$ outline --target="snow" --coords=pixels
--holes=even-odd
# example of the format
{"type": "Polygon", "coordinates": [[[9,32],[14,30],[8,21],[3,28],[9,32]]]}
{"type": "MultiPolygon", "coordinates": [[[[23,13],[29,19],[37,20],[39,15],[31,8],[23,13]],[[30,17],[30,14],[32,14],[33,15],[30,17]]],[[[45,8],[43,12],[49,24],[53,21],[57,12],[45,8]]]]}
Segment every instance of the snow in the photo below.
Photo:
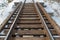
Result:
{"type": "Polygon", "coordinates": [[[53,13],[54,11],[50,6],[48,2],[47,2],[43,4],[47,6],[46,8],[45,6],[45,10],[48,12],[46,13],[53,13]]]}
{"type": "Polygon", "coordinates": [[[54,17],[52,17],[55,22],[59,25],[60,25],[60,18],[58,17],[52,16],[54,17]]]}
{"type": "Polygon", "coordinates": [[[54,10],[57,14],[58,15],[55,15],[60,17],[60,6],[57,2],[53,2],[52,5],[50,5],[53,10],[54,8],[54,10]]]}
{"type": "Polygon", "coordinates": [[[46,2],[45,3],[45,4],[50,6],[50,9],[51,7],[54,11],[54,12],[58,14],[57,17],[60,13],[60,3],[54,2],[55,1],[50,2],[48,1],[46,2]]]}
{"type": "Polygon", "coordinates": [[[32,3],[32,0],[26,0],[26,3],[32,3]]]}
{"type": "Polygon", "coordinates": [[[13,3],[11,6],[11,3],[1,12],[0,17],[0,26],[2,22],[6,19],[9,14],[10,11],[13,11],[11,10],[13,3]]]}
{"type": "Polygon", "coordinates": [[[14,2],[18,2],[22,1],[23,2],[22,0],[17,0],[13,1],[6,6],[8,7],[3,8],[5,9],[0,10],[0,26],[6,18],[11,14],[9,13],[15,9],[12,8],[14,4],[14,2]]]}
{"type": "Polygon", "coordinates": [[[47,7],[45,9],[48,13],[53,12],[53,16],[50,17],[58,24],[59,27],[60,25],[60,3],[59,3],[52,1],[50,2],[48,1],[43,3],[46,3],[43,5],[47,5],[47,7]]]}
{"type": "Polygon", "coordinates": [[[48,4],[47,7],[43,8],[48,12],[46,13],[53,13],[54,11],[48,4]]]}
{"type": "Polygon", "coordinates": [[[35,2],[39,2],[43,3],[45,1],[43,0],[34,0],[35,2]]]}
{"type": "Polygon", "coordinates": [[[5,34],[4,31],[4,29],[0,34],[0,35],[5,34]]]}

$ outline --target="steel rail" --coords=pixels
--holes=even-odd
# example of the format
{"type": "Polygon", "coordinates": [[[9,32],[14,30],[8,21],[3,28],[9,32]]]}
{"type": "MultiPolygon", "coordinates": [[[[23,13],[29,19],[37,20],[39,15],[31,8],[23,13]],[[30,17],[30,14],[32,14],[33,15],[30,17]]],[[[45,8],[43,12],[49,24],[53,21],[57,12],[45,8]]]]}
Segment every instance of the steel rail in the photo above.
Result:
{"type": "Polygon", "coordinates": [[[35,6],[36,10],[38,10],[39,15],[40,14],[42,21],[43,21],[46,28],[51,38],[51,40],[55,40],[54,39],[47,26],[39,10],[36,3],[35,4],[34,0],[33,1],[35,6]]]}
{"type": "Polygon", "coordinates": [[[8,40],[8,38],[11,32],[16,21],[18,17],[19,13],[20,13],[23,6],[26,0],[24,2],[24,3],[21,4],[20,9],[18,12],[16,17],[10,28],[8,33],[7,34],[7,35],[4,40],[8,40]]]}

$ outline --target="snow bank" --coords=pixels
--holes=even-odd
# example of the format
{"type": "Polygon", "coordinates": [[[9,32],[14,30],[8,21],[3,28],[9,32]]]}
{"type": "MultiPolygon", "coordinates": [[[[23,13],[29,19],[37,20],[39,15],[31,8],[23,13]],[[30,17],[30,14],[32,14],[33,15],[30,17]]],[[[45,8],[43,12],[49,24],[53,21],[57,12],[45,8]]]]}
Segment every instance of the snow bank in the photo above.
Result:
{"type": "Polygon", "coordinates": [[[58,24],[59,27],[60,25],[60,18],[55,16],[52,17],[54,21],[58,24]]]}
{"type": "Polygon", "coordinates": [[[26,3],[32,3],[32,0],[26,0],[26,3]]]}
{"type": "Polygon", "coordinates": [[[35,2],[39,2],[43,3],[45,1],[43,0],[34,0],[35,2]]]}
{"type": "Polygon", "coordinates": [[[9,14],[10,11],[13,11],[11,10],[13,3],[11,6],[11,2],[5,9],[2,9],[4,10],[0,12],[1,13],[0,16],[0,24],[6,19],[9,14]]]}
{"type": "Polygon", "coordinates": [[[0,11],[0,26],[3,22],[10,14],[9,12],[13,11],[15,9],[12,8],[14,4],[14,2],[21,2],[19,1],[25,2],[21,0],[15,0],[13,1],[6,6],[8,7],[6,7],[0,11]]]}
{"type": "Polygon", "coordinates": [[[50,12],[54,12],[53,13],[52,19],[60,26],[60,3],[59,3],[52,1],[50,2],[48,1],[43,3],[45,3],[45,5],[46,5],[48,6],[44,9],[49,13],[50,12]]]}
{"type": "Polygon", "coordinates": [[[54,13],[54,11],[48,4],[47,7],[43,8],[48,12],[46,13],[54,13]]]}

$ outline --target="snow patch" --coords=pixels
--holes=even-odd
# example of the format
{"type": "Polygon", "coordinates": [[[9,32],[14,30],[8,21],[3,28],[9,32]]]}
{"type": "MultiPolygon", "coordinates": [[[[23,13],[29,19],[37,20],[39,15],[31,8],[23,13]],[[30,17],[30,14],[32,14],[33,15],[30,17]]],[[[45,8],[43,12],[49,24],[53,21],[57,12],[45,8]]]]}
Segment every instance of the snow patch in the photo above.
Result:
{"type": "Polygon", "coordinates": [[[53,13],[52,19],[60,26],[60,3],[58,3],[54,1],[48,2],[50,1],[46,1],[45,3],[44,1],[45,5],[46,5],[48,6],[44,9],[48,12],[54,12],[53,13]],[[51,10],[52,8],[52,11],[51,10]]]}
{"type": "Polygon", "coordinates": [[[10,3],[8,3],[7,7],[3,8],[5,9],[0,10],[0,26],[6,18],[10,15],[10,12],[14,10],[13,8],[14,2],[18,2],[22,1],[23,2],[22,0],[15,0],[10,3]]]}
{"type": "Polygon", "coordinates": [[[44,0],[34,0],[35,2],[39,2],[44,3],[44,0]]]}
{"type": "Polygon", "coordinates": [[[46,13],[54,13],[54,11],[48,4],[47,7],[43,8],[48,12],[46,13]]]}
{"type": "Polygon", "coordinates": [[[60,18],[58,17],[52,16],[54,17],[52,17],[55,22],[60,26],[60,18]]]}

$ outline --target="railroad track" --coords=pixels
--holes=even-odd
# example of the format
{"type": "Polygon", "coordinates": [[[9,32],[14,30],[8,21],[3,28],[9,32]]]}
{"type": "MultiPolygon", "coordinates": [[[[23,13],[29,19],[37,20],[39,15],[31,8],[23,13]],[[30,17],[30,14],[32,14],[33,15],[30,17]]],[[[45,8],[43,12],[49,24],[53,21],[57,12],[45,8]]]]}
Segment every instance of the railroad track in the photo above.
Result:
{"type": "Polygon", "coordinates": [[[26,3],[25,4],[26,0],[23,2],[25,3],[20,3],[17,8],[13,13],[13,14],[4,26],[3,30],[5,31],[0,31],[4,33],[0,35],[0,40],[60,40],[60,36],[58,35],[60,35],[58,31],[56,29],[51,23],[47,17],[44,12],[44,10],[42,10],[40,5],[42,4],[38,4],[37,2],[37,4],[32,0],[34,2],[32,3],[26,3]]]}

